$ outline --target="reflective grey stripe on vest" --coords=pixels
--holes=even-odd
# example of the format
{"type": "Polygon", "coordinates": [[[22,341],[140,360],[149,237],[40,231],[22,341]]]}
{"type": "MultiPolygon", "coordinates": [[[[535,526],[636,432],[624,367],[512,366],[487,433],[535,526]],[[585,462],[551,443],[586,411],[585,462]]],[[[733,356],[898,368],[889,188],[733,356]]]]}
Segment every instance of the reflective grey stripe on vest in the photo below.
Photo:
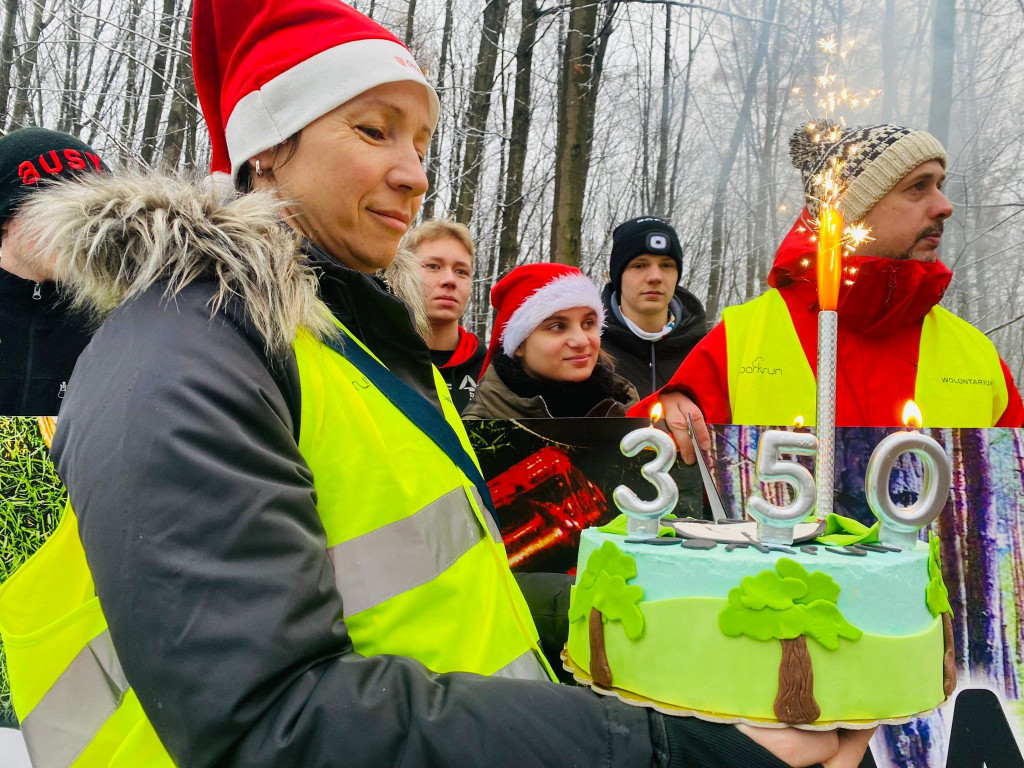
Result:
{"type": "Polygon", "coordinates": [[[67,768],[78,758],[110,716],[118,709],[129,687],[116,654],[108,631],[104,631],[88,643],[71,662],[21,724],[21,729],[33,768],[67,768]]]}
{"type": "Polygon", "coordinates": [[[471,490],[474,499],[479,509],[491,536],[497,543],[502,541],[501,534],[492,515],[489,512],[483,500],[475,486],[471,490]]]}
{"type": "Polygon", "coordinates": [[[429,582],[444,572],[475,545],[484,539],[484,532],[474,513],[465,490],[460,486],[427,505],[411,516],[396,521],[330,548],[328,554],[334,568],[336,585],[342,597],[344,617],[370,609],[398,595],[429,582]]]}
{"type": "Polygon", "coordinates": [[[551,681],[536,652],[531,649],[500,669],[491,676],[506,678],[551,681]]]}

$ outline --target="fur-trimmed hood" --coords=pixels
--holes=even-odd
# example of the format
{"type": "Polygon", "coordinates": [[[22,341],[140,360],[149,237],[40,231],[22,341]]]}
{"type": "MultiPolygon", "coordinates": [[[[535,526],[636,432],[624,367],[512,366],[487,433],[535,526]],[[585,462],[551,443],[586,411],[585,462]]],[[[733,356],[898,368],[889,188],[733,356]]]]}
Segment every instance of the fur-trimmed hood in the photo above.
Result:
{"type": "Polygon", "coordinates": [[[86,310],[100,321],[119,305],[130,301],[158,283],[165,283],[164,294],[169,299],[198,278],[214,279],[217,287],[210,301],[211,316],[233,298],[241,302],[253,327],[263,338],[269,353],[276,355],[289,351],[300,326],[322,339],[335,331],[329,312],[318,297],[316,273],[304,263],[295,232],[280,224],[280,201],[269,193],[252,193],[224,198],[222,191],[163,175],[131,171],[83,177],[54,185],[30,197],[19,211],[25,218],[26,236],[48,246],[45,252],[55,259],[54,276],[71,297],[74,307],[86,310]]]}

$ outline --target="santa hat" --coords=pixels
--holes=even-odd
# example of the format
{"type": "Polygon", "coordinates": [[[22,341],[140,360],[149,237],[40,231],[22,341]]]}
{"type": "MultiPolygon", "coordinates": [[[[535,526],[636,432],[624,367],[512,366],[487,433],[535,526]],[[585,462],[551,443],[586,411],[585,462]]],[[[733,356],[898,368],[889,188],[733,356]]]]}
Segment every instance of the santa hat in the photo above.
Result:
{"type": "Polygon", "coordinates": [[[808,122],[796,130],[790,139],[790,153],[793,165],[801,171],[808,213],[813,219],[819,215],[815,178],[828,167],[834,157],[843,161],[840,179],[846,186],[839,203],[839,210],[848,222],[862,220],[875,204],[916,167],[930,160],[938,160],[945,168],[947,160],[943,145],[928,132],[891,124],[849,127],[845,128],[826,120],[808,122]]]}
{"type": "Polygon", "coordinates": [[[499,347],[510,357],[523,342],[546,318],[560,311],[577,307],[588,307],[597,313],[599,328],[604,325],[604,310],[600,295],[594,283],[578,268],[554,263],[538,263],[516,267],[497,283],[491,291],[491,303],[497,312],[488,351],[481,370],[485,370],[499,347]]]}
{"type": "Polygon", "coordinates": [[[282,142],[318,118],[365,91],[385,83],[410,81],[423,84],[430,98],[431,128],[435,126],[439,111],[438,97],[407,49],[391,32],[338,0],[273,0],[241,3],[224,0],[196,0],[193,13],[192,50],[195,83],[212,141],[211,173],[229,175],[233,184],[239,168],[253,156],[282,142]]]}

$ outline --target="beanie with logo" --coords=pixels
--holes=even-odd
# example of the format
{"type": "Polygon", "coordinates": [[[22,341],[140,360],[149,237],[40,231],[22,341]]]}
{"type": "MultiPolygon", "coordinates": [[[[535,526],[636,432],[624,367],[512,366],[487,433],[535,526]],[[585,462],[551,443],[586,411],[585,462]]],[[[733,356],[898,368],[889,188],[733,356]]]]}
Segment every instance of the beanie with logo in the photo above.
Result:
{"type": "Polygon", "coordinates": [[[82,173],[103,172],[108,169],[96,152],[88,145],[68,134],[38,127],[26,127],[12,132],[0,138],[0,222],[6,221],[15,213],[27,196],[44,187],[47,182],[68,179],[82,173]]]}
{"type": "Polygon", "coordinates": [[[621,293],[621,278],[628,264],[639,255],[646,254],[657,256],[667,256],[675,262],[678,272],[682,272],[682,249],[677,233],[669,223],[662,219],[650,216],[645,216],[628,220],[618,225],[613,232],[611,253],[609,265],[610,280],[616,293],[621,293]]]}

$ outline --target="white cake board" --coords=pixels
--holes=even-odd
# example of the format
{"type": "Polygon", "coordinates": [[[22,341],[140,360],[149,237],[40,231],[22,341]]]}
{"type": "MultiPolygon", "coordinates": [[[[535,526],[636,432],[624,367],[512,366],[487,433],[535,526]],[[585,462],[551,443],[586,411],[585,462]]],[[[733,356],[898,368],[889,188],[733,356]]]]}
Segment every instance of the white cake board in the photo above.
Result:
{"type": "MultiPolygon", "coordinates": [[[[758,727],[777,728],[791,727],[803,730],[822,731],[841,729],[864,729],[873,728],[879,725],[899,725],[934,714],[937,708],[903,717],[874,720],[819,721],[811,724],[789,724],[773,720],[725,715],[699,710],[685,708],[651,699],[616,687],[608,688],[594,684],[589,674],[573,661],[569,655],[567,647],[563,647],[561,654],[564,669],[572,673],[576,681],[603,695],[613,696],[630,705],[647,707],[668,716],[695,717],[706,721],[727,724],[745,724],[758,727]]],[[[946,703],[947,698],[940,706],[946,703]]]]}

